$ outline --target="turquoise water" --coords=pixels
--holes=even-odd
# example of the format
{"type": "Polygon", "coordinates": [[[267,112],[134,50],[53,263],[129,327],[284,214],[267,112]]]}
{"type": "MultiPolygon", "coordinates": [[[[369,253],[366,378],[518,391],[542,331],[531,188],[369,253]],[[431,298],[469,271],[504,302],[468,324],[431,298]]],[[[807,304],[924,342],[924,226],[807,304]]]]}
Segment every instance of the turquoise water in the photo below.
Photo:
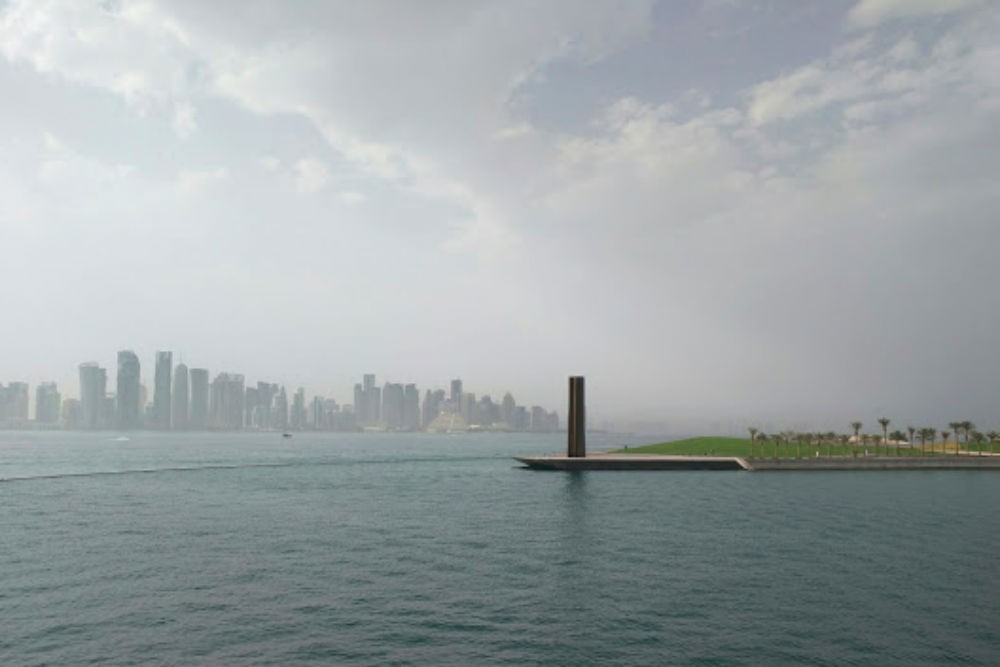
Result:
{"type": "Polygon", "coordinates": [[[539,473],[519,469],[510,455],[560,451],[562,436],[297,435],[288,441],[272,434],[137,434],[118,442],[113,434],[5,433],[0,435],[0,614],[0,664],[329,665],[993,665],[1000,663],[1000,474],[988,471],[539,473]]]}

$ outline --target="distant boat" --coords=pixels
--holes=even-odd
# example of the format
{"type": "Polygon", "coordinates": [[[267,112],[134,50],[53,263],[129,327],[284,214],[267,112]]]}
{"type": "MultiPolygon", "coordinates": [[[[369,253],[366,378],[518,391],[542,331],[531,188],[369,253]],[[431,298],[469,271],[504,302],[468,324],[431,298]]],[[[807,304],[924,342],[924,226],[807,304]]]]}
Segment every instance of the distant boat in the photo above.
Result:
{"type": "Polygon", "coordinates": [[[283,439],[284,438],[291,438],[293,434],[286,432],[282,434],[283,439]]]}
{"type": "Polygon", "coordinates": [[[117,438],[116,437],[115,441],[122,442],[130,441],[130,438],[129,438],[125,436],[121,436],[117,438]]]}

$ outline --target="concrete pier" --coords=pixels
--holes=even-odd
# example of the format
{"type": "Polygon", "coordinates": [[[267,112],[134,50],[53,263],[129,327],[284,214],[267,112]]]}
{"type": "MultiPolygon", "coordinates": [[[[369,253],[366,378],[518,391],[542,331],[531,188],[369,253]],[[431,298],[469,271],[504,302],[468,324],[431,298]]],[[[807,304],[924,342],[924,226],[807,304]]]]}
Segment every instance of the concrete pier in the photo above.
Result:
{"type": "Polygon", "coordinates": [[[624,471],[703,470],[787,471],[862,470],[1000,470],[1000,456],[978,457],[953,456],[915,457],[823,457],[792,459],[778,459],[731,457],[623,454],[596,453],[586,457],[554,456],[527,456],[514,458],[529,468],[539,470],[582,471],[616,470],[624,471]]]}

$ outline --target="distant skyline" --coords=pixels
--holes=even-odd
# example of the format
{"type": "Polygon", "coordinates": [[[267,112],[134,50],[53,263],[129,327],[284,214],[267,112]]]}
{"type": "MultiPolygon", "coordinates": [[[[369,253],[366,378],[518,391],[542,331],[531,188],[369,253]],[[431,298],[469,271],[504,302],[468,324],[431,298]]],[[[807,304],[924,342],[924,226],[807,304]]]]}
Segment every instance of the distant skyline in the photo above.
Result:
{"type": "Polygon", "coordinates": [[[560,430],[559,413],[536,404],[519,404],[509,391],[493,400],[492,394],[463,391],[463,379],[452,378],[449,395],[442,387],[425,388],[422,402],[418,384],[386,381],[379,387],[375,374],[366,374],[353,387],[353,404],[328,395],[307,394],[303,387],[289,387],[272,379],[252,381],[241,373],[187,367],[183,362],[173,367],[171,350],[155,352],[154,388],[151,398],[141,371],[141,361],[132,349],[117,352],[116,385],[108,386],[108,369],[91,360],[78,365],[78,394],[60,394],[57,383],[45,381],[37,386],[33,403],[29,383],[0,381],[0,428],[60,428],[76,430],[136,430],[189,431],[193,430],[336,431],[448,432],[493,431],[550,433],[560,430]]]}
{"type": "Polygon", "coordinates": [[[887,414],[898,423],[937,424],[964,418],[984,424],[1000,411],[1000,282],[994,276],[1000,244],[1000,4],[986,0],[739,1],[535,2],[308,3],[171,0],[0,0],[0,225],[1,381],[57,382],[64,397],[78,392],[77,365],[91,359],[115,374],[116,350],[135,349],[152,402],[155,350],[174,350],[173,363],[243,372],[349,402],[350,382],[366,373],[445,388],[452,377],[565,412],[566,377],[586,375],[590,413],[595,420],[805,423],[825,427],[887,414]]]}

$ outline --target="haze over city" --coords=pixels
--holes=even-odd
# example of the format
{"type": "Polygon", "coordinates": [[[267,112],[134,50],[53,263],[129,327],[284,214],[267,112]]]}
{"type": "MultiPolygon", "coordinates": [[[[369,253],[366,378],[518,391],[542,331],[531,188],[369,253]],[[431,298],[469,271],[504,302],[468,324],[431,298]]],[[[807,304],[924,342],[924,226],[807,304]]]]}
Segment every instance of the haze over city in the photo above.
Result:
{"type": "Polygon", "coordinates": [[[507,391],[528,403],[564,411],[567,375],[584,374],[594,418],[670,424],[671,420],[795,420],[826,427],[887,414],[900,424],[970,419],[991,428],[1000,394],[1000,287],[996,275],[1000,194],[1000,4],[986,1],[873,0],[813,3],[787,1],[464,3],[101,2],[0,1],[0,304],[0,383],[57,381],[65,396],[77,393],[79,363],[91,360],[114,369],[116,350],[132,349],[149,369],[156,350],[173,350],[174,360],[284,384],[350,404],[350,387],[367,373],[432,389],[460,376],[497,400],[507,391]]]}

